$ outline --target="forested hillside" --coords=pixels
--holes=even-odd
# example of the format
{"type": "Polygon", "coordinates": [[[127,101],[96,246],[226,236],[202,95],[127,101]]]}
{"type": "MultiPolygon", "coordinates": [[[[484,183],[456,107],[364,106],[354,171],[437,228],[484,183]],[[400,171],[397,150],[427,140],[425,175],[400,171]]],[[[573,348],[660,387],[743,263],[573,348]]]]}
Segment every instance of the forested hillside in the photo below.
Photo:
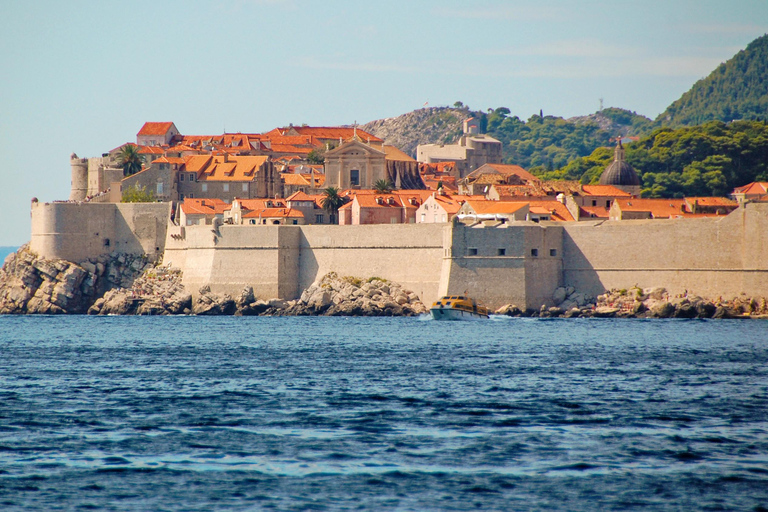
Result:
{"type": "Polygon", "coordinates": [[[656,120],[656,125],[674,127],[700,124],[710,120],[729,121],[743,119],[768,119],[768,35],[764,35],[750,43],[747,48],[716,68],[710,75],[694,84],[692,88],[665,110],[656,120]]]}
{"type": "MultiPolygon", "coordinates": [[[[642,181],[642,193],[644,197],[725,196],[735,187],[755,181],[768,181],[768,123],[755,121],[739,121],[726,124],[719,121],[712,121],[702,125],[677,129],[663,128],[656,130],[648,136],[626,146],[626,159],[636,170],[642,181]]],[[[596,150],[587,157],[576,159],[558,171],[537,173],[541,178],[579,180],[583,183],[597,183],[602,172],[613,159],[613,148],[605,147],[596,150]]]]}

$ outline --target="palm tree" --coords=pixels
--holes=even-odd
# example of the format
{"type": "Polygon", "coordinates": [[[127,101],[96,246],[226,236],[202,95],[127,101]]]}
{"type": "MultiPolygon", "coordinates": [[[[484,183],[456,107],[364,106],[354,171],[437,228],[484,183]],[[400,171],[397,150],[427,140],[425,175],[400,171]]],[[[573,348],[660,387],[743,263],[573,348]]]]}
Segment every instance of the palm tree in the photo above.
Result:
{"type": "Polygon", "coordinates": [[[140,154],[138,146],[131,144],[127,144],[121,148],[117,156],[119,165],[123,168],[123,173],[126,177],[141,171],[143,162],[140,154]]]}
{"type": "Polygon", "coordinates": [[[328,212],[331,218],[331,223],[335,224],[339,208],[345,204],[346,200],[339,193],[339,188],[331,186],[324,190],[324,195],[320,202],[324,210],[328,212]]]}
{"type": "Polygon", "coordinates": [[[376,192],[383,194],[387,194],[391,192],[393,188],[392,183],[387,179],[379,179],[374,183],[373,187],[376,192]]]}

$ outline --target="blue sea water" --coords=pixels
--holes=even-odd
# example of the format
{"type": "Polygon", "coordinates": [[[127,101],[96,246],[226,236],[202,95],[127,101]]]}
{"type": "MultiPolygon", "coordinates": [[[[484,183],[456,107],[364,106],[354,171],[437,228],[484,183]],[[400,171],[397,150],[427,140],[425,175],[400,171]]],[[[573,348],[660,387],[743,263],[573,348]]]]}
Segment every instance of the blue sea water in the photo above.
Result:
{"type": "Polygon", "coordinates": [[[0,510],[129,510],[144,511],[263,510],[768,510],[768,323],[761,321],[497,319],[485,322],[445,323],[413,318],[116,317],[62,317],[0,316],[0,510]]]}

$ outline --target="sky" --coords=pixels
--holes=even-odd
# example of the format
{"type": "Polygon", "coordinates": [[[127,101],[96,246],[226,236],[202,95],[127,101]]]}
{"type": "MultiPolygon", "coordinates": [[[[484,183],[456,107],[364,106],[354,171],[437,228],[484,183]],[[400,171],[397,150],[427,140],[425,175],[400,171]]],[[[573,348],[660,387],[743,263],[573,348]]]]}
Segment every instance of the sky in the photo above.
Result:
{"type": "Polygon", "coordinates": [[[30,240],[30,198],[46,201],[68,199],[70,183],[69,155],[97,156],[135,138],[145,121],[173,121],[182,134],[258,133],[291,123],[325,126],[359,123],[403,114],[425,106],[450,106],[459,100],[473,109],[506,107],[523,120],[540,111],[565,118],[594,113],[601,105],[625,108],[653,118],[713,69],[768,31],[768,0],[507,0],[312,1],[292,0],[135,1],[131,2],[4,0],[0,26],[0,171],[5,219],[0,225],[0,246],[18,246],[30,240]]]}

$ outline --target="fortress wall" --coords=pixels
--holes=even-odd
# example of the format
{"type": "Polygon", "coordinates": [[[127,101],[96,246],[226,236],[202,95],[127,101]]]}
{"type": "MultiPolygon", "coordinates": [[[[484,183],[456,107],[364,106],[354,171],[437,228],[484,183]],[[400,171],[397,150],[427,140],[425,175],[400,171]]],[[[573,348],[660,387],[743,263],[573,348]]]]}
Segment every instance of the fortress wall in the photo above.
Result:
{"type": "Polygon", "coordinates": [[[434,301],[438,296],[440,273],[444,251],[443,244],[443,231],[450,228],[440,224],[395,225],[301,226],[300,274],[298,281],[298,294],[328,272],[364,278],[379,277],[397,282],[414,292],[425,302],[434,301]]]}
{"type": "Polygon", "coordinates": [[[566,283],[586,292],[598,294],[607,289],[618,288],[664,286],[672,295],[686,292],[709,297],[730,297],[744,293],[748,295],[768,295],[768,244],[764,238],[768,228],[768,205],[750,204],[723,218],[652,220],[577,223],[564,225],[564,278],[566,283]]]}
{"type": "Polygon", "coordinates": [[[31,210],[31,232],[30,249],[42,257],[77,262],[115,252],[121,252],[135,254],[146,254],[151,258],[156,257],[163,252],[167,220],[170,212],[170,205],[165,203],[102,204],[91,203],[33,203],[31,210]]]}
{"type": "Polygon", "coordinates": [[[522,308],[533,307],[551,303],[551,297],[555,288],[560,285],[562,273],[561,245],[562,229],[558,226],[544,226],[527,223],[513,223],[505,227],[493,228],[455,226],[452,235],[450,255],[444,261],[441,283],[441,295],[467,294],[493,309],[512,302],[522,308]],[[536,249],[539,253],[534,257],[531,249],[536,249]]]}

